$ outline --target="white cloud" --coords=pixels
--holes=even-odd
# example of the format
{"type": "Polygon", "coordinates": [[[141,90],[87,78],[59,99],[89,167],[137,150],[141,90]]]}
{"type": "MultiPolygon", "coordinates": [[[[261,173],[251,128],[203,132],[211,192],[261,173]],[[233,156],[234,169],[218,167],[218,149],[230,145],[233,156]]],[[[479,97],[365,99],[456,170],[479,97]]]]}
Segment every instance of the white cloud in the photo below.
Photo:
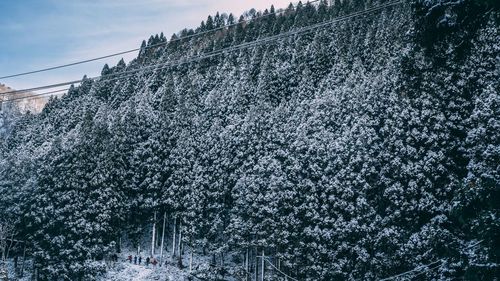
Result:
{"type": "MultiPolygon", "coordinates": [[[[23,66],[24,70],[29,70],[64,64],[136,48],[140,45],[141,41],[153,34],[164,32],[167,38],[173,33],[185,28],[194,28],[211,13],[222,12],[233,13],[238,16],[251,8],[262,10],[274,4],[276,8],[285,8],[290,1],[284,0],[260,0],[246,1],[224,0],[187,0],[183,1],[161,0],[112,0],[102,1],[76,0],[72,1],[52,0],[63,12],[43,19],[43,24],[47,34],[33,36],[38,40],[56,40],[58,44],[63,44],[63,52],[50,56],[33,57],[29,66],[23,66]]],[[[105,62],[113,66],[121,58],[117,57],[47,73],[10,80],[9,84],[19,89],[71,80],[79,79],[85,74],[92,76],[98,75],[105,62]]],[[[132,59],[135,54],[124,57],[128,60],[132,59]]]]}

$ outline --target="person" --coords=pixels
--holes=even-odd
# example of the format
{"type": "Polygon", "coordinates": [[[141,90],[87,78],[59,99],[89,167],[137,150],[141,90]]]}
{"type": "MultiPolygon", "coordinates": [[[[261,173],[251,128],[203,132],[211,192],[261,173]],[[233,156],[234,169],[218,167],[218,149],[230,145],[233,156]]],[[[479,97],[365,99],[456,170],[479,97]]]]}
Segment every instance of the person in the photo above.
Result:
{"type": "Polygon", "coordinates": [[[156,269],[157,262],[156,258],[152,257],[152,261],[153,267],[155,267],[156,269]]]}
{"type": "Polygon", "coordinates": [[[137,256],[134,256],[134,263],[136,266],[137,262],[137,256]]]}
{"type": "Polygon", "coordinates": [[[139,256],[138,262],[140,266],[142,261],[142,256],[139,256]]]}
{"type": "Polygon", "coordinates": [[[146,267],[148,267],[150,262],[150,258],[148,256],[146,259],[146,267]]]}
{"type": "Polygon", "coordinates": [[[183,269],[184,267],[182,263],[182,260],[180,255],[177,262],[178,263],[178,267],[179,269],[183,269]]]}
{"type": "Polygon", "coordinates": [[[132,262],[132,257],[130,254],[128,257],[128,260],[131,264],[132,262]]]}

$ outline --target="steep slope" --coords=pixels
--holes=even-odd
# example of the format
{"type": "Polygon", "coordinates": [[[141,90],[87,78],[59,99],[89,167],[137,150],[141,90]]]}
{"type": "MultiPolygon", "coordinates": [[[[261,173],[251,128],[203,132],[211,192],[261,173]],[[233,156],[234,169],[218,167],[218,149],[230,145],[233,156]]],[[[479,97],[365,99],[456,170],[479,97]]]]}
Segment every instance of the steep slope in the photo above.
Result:
{"type": "MultiPolygon", "coordinates": [[[[7,106],[7,102],[4,107],[10,108],[14,107],[18,109],[21,113],[25,113],[28,111],[35,113],[40,112],[48,101],[49,97],[45,98],[27,99],[17,101],[12,105],[7,106]]],[[[15,90],[3,84],[0,84],[0,101],[7,101],[13,99],[19,99],[19,98],[32,96],[34,94],[31,92],[27,92],[11,94],[3,94],[8,93],[15,90]]]]}
{"type": "MultiPolygon", "coordinates": [[[[40,114],[22,119],[3,145],[0,166],[0,213],[11,216],[21,235],[33,240],[32,253],[43,280],[92,280],[106,268],[103,261],[113,253],[122,234],[137,242],[144,228],[149,229],[153,213],[168,215],[168,230],[182,236],[183,249],[213,255],[212,269],[194,273],[210,280],[221,278],[220,269],[243,279],[246,270],[261,271],[259,259],[263,252],[284,273],[300,280],[376,280],[431,263],[433,269],[410,273],[428,279],[476,278],[490,281],[498,272],[498,191],[500,180],[499,114],[500,60],[498,7],[479,1],[418,1],[398,4],[360,16],[349,18],[263,44],[243,44],[331,20],[387,2],[383,1],[351,1],[290,6],[283,13],[196,37],[189,36],[236,22],[233,16],[216,15],[207,19],[198,29],[181,31],[167,46],[147,48],[167,40],[162,34],[150,38],[137,58],[128,65],[121,61],[114,67],[104,66],[103,75],[118,75],[126,71],[139,70],[118,80],[85,81],[62,98],[50,101],[40,114]],[[190,59],[197,55],[231,47],[233,51],[200,60],[190,59]],[[228,268],[224,260],[228,252],[246,257],[235,261],[242,266],[228,268]]],[[[262,15],[248,12],[248,18],[262,15]]]]}
{"type": "Polygon", "coordinates": [[[22,117],[23,114],[32,113],[39,113],[43,108],[47,102],[48,102],[49,98],[23,99],[20,98],[32,96],[34,94],[30,92],[17,93],[15,94],[7,94],[15,90],[3,84],[0,84],[0,140],[4,137],[9,133],[11,128],[18,119],[22,117]],[[15,98],[15,102],[11,101],[15,98]]]}

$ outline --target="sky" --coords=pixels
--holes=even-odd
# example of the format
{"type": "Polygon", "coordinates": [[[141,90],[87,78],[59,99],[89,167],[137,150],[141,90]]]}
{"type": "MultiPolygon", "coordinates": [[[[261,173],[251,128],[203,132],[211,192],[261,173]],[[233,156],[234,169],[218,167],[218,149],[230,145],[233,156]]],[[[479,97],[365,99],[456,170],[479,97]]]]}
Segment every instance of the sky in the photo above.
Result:
{"type": "MultiPolygon", "coordinates": [[[[143,40],[147,40],[149,36],[163,32],[168,37],[184,28],[195,28],[210,14],[214,15],[218,12],[239,15],[252,8],[263,10],[273,5],[277,8],[285,8],[291,0],[128,0],[0,0],[0,77],[18,73],[40,69],[92,58],[131,49],[138,48],[143,40]]],[[[103,64],[115,65],[122,57],[115,57],[109,59],[59,70],[22,77],[5,79],[0,82],[16,89],[23,89],[81,79],[85,74],[91,77],[100,74],[103,64]]],[[[123,56],[126,61],[130,61],[136,54],[123,56]]]]}

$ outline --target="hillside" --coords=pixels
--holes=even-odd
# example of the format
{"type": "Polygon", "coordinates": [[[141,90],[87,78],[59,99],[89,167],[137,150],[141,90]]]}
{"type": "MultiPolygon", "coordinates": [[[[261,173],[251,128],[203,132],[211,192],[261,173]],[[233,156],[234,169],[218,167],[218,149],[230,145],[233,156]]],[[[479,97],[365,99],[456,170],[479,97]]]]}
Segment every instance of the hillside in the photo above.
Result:
{"type": "Polygon", "coordinates": [[[121,253],[123,240],[135,248],[151,238],[150,233],[155,228],[156,247],[160,247],[163,220],[166,216],[165,250],[173,267],[181,255],[187,268],[192,254],[196,257],[191,273],[205,280],[244,280],[245,276],[256,278],[262,271],[262,254],[269,260],[265,264],[266,280],[285,280],[285,275],[300,280],[378,280],[403,273],[413,280],[493,280],[499,274],[500,102],[500,12],[496,1],[419,0],[397,3],[379,0],[339,0],[289,6],[280,14],[274,8],[261,12],[250,11],[239,19],[242,24],[222,28],[239,21],[233,15],[218,14],[207,18],[197,29],[178,32],[170,43],[151,48],[167,40],[163,34],[150,37],[135,60],[102,68],[103,80],[88,80],[71,88],[66,96],[49,101],[40,114],[24,116],[15,126],[0,147],[0,216],[15,225],[18,239],[31,241],[27,251],[41,280],[97,280],[108,270],[107,263],[116,252],[121,253]],[[221,50],[231,50],[201,59],[196,56],[221,50]],[[368,9],[369,13],[351,16],[368,9]]]}
{"type": "Polygon", "coordinates": [[[22,99],[20,98],[27,97],[34,94],[30,92],[17,93],[13,94],[7,94],[15,90],[5,85],[0,83],[0,139],[6,135],[10,130],[17,120],[21,118],[23,114],[29,113],[37,113],[41,112],[46,103],[48,102],[49,98],[22,99]],[[14,99],[16,101],[11,101],[14,99]]]}
{"type": "MultiPolygon", "coordinates": [[[[27,99],[16,101],[14,105],[6,105],[2,107],[10,108],[14,107],[18,109],[21,113],[25,113],[28,111],[35,113],[39,113],[43,108],[47,102],[48,102],[49,98],[38,98],[34,99],[27,99]]],[[[33,95],[33,93],[29,92],[18,93],[12,94],[3,94],[15,91],[15,90],[3,84],[0,84],[0,93],[5,95],[0,95],[0,101],[7,101],[13,99],[18,99],[23,97],[27,97],[33,95]]]]}

